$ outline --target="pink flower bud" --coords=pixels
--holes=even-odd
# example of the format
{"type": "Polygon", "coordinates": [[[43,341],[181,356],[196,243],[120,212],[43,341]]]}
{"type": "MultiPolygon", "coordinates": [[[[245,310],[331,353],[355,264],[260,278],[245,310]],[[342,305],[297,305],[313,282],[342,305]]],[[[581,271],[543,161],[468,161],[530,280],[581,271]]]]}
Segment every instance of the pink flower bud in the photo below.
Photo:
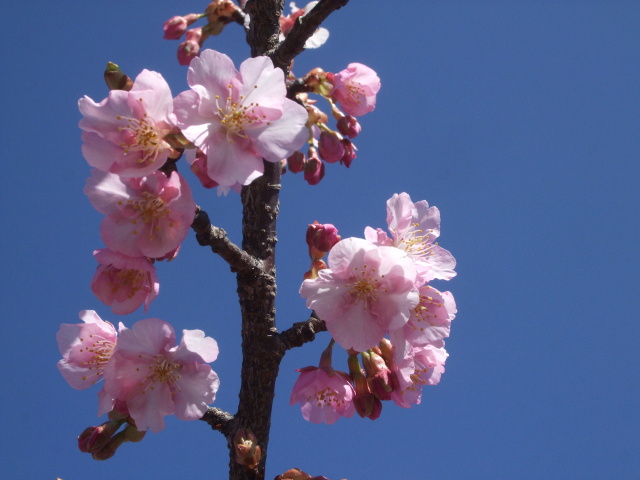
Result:
{"type": "Polygon", "coordinates": [[[174,16],[165,22],[163,26],[164,34],[162,38],[172,40],[179,39],[185,32],[188,26],[186,18],[181,16],[174,16]]]}
{"type": "Polygon", "coordinates": [[[198,55],[200,48],[199,42],[192,40],[187,40],[179,45],[177,52],[178,61],[180,65],[189,65],[192,60],[198,55]]]}
{"type": "Polygon", "coordinates": [[[352,162],[352,160],[356,158],[355,147],[350,140],[346,139],[342,139],[342,143],[344,147],[344,156],[340,159],[340,163],[344,165],[349,168],[352,162]]]}
{"type": "Polygon", "coordinates": [[[381,400],[391,400],[391,392],[398,387],[398,382],[396,376],[389,368],[382,357],[373,351],[362,352],[363,363],[367,376],[367,381],[371,392],[381,400]]]}
{"type": "Polygon", "coordinates": [[[289,171],[295,174],[301,172],[305,170],[306,160],[304,153],[300,151],[295,151],[291,156],[287,158],[287,164],[289,171]]]}
{"type": "Polygon", "coordinates": [[[361,132],[361,127],[358,121],[355,117],[347,115],[348,116],[342,116],[337,122],[337,128],[340,133],[345,136],[351,138],[355,138],[361,132]]]}
{"type": "Polygon", "coordinates": [[[309,225],[306,235],[306,241],[309,247],[309,253],[312,260],[318,260],[331,250],[331,249],[341,238],[336,227],[331,224],[319,224],[316,220],[314,223],[309,225]]]}
{"type": "Polygon", "coordinates": [[[101,425],[89,427],[82,432],[78,438],[78,446],[81,452],[88,453],[92,453],[100,450],[106,445],[124,422],[124,420],[109,420],[101,425]]]}
{"type": "Polygon", "coordinates": [[[345,148],[341,141],[341,137],[336,133],[323,130],[320,135],[318,146],[318,153],[322,159],[329,163],[335,163],[341,160],[345,153],[345,148]]]}
{"type": "Polygon", "coordinates": [[[311,153],[305,166],[304,177],[307,182],[311,185],[315,185],[319,183],[323,178],[325,173],[325,169],[324,164],[317,156],[314,148],[313,157],[311,153]]]}

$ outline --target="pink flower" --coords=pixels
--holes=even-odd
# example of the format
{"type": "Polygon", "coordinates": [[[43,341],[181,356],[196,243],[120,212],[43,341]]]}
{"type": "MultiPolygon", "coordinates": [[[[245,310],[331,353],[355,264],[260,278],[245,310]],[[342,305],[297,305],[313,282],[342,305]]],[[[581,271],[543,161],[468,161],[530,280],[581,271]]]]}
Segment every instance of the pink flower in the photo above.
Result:
{"type": "Polygon", "coordinates": [[[141,178],[122,178],[117,175],[94,170],[91,177],[87,180],[84,191],[96,209],[106,215],[101,224],[101,235],[104,242],[110,249],[132,257],[160,258],[178,247],[187,234],[194,217],[196,207],[189,186],[177,172],[173,172],[170,177],[158,171],[141,178]]]}
{"type": "Polygon", "coordinates": [[[363,239],[349,238],[340,241],[330,251],[328,257],[329,268],[318,271],[318,278],[304,281],[300,290],[301,296],[307,299],[306,306],[315,310],[325,322],[329,331],[333,337],[343,348],[363,351],[372,347],[382,339],[387,331],[403,327],[409,319],[410,311],[418,304],[419,294],[416,284],[417,272],[411,260],[403,251],[392,247],[376,246],[363,239]]]}
{"type": "Polygon", "coordinates": [[[374,110],[376,102],[376,95],[381,86],[380,80],[374,70],[360,63],[351,63],[345,70],[333,75],[332,81],[334,86],[331,95],[334,100],[339,103],[342,109],[347,115],[360,116],[365,114],[374,110]]]}
{"type": "Polygon", "coordinates": [[[213,50],[204,50],[190,65],[187,78],[192,90],[183,92],[175,98],[175,111],[182,134],[206,154],[208,176],[221,186],[246,185],[263,173],[263,159],[272,162],[279,162],[301,147],[308,138],[306,108],[287,98],[283,71],[275,68],[268,56],[246,59],[237,71],[229,57],[213,50]]]}
{"type": "Polygon", "coordinates": [[[100,265],[95,274],[91,283],[91,288],[96,297],[106,305],[111,307],[112,313],[122,315],[131,313],[144,303],[146,312],[150,304],[157,295],[159,290],[159,284],[153,263],[147,257],[131,257],[106,249],[94,250],[94,256],[100,265]]]}
{"type": "MultiPolygon", "coordinates": [[[[110,360],[117,342],[117,332],[112,324],[101,319],[94,310],[82,310],[79,315],[84,324],[61,324],[56,336],[58,346],[63,358],[57,364],[59,370],[67,382],[75,389],[82,390],[90,387],[102,379],[106,365],[110,360]]],[[[120,329],[125,328],[120,323],[120,329]]]]}
{"type": "Polygon", "coordinates": [[[173,327],[164,321],[154,317],[136,322],[132,328],[121,331],[118,345],[104,373],[105,382],[104,389],[111,396],[126,403],[130,415],[134,420],[139,431],[150,430],[156,433],[164,428],[164,416],[174,414],[181,420],[193,420],[201,418],[206,411],[208,404],[213,402],[219,386],[218,376],[207,363],[214,361],[218,354],[217,343],[212,337],[205,337],[201,330],[183,330],[183,337],[179,345],[175,346],[176,337],[173,327]]]}
{"type": "Polygon", "coordinates": [[[415,261],[420,271],[422,280],[426,282],[435,278],[449,280],[456,275],[454,270],[456,262],[451,253],[437,245],[436,240],[440,234],[440,213],[436,207],[430,207],[425,200],[413,203],[407,192],[393,195],[387,202],[387,222],[392,235],[391,239],[382,229],[365,228],[365,238],[374,244],[393,246],[403,250],[415,261]]]}
{"type": "MultiPolygon", "coordinates": [[[[305,15],[313,9],[318,2],[313,0],[302,9],[298,9],[294,1],[289,3],[291,11],[291,15],[281,15],[280,19],[279,19],[281,31],[281,40],[283,40],[289,33],[293,27],[296,19],[305,15]]],[[[314,48],[318,48],[326,42],[329,36],[329,31],[321,26],[314,33],[306,42],[304,46],[305,49],[314,48]]]]}
{"type": "Polygon", "coordinates": [[[355,411],[353,400],[355,391],[349,380],[349,376],[345,372],[336,371],[329,367],[320,367],[310,366],[298,370],[300,375],[293,388],[290,400],[290,406],[300,402],[303,418],[313,423],[333,424],[341,417],[351,417],[355,411]]]}
{"type": "Polygon", "coordinates": [[[444,365],[448,355],[444,347],[444,342],[441,340],[433,344],[418,347],[414,347],[404,361],[394,368],[398,379],[399,387],[391,392],[391,399],[398,405],[404,408],[410,408],[412,404],[419,404],[421,401],[422,387],[425,385],[436,385],[439,381],[441,376],[444,371],[444,365]]]}
{"type": "Polygon", "coordinates": [[[82,138],[83,142],[82,149],[83,154],[90,165],[102,171],[115,173],[121,176],[133,177],[144,176],[159,168],[165,163],[171,148],[164,138],[175,124],[175,117],[173,113],[173,100],[168,84],[158,72],[143,70],[135,80],[132,91],[112,90],[102,102],[96,103],[87,96],[79,100],[78,105],[83,118],[78,125],[83,131],[82,138]]]}
{"type": "Polygon", "coordinates": [[[199,19],[203,15],[193,13],[185,16],[175,16],[166,21],[163,26],[164,33],[163,38],[172,40],[175,39],[179,39],[186,31],[187,27],[199,19]]]}

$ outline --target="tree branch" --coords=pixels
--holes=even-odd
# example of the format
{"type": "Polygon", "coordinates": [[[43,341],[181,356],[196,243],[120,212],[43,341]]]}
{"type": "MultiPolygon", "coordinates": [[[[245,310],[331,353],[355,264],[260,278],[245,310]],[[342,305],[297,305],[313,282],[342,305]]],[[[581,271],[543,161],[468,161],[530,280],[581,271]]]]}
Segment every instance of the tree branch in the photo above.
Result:
{"type": "Polygon", "coordinates": [[[293,59],[304,50],[304,46],[307,40],[313,35],[316,30],[329,15],[347,4],[349,0],[320,0],[316,6],[304,16],[297,18],[292,29],[282,43],[270,55],[275,66],[280,68],[287,72],[290,64],[293,59]]]}
{"type": "Polygon", "coordinates": [[[229,264],[232,272],[248,272],[253,275],[257,276],[262,273],[262,266],[261,262],[240,248],[228,239],[226,232],[221,228],[212,226],[207,213],[198,206],[191,228],[196,232],[196,239],[201,246],[210,246],[212,251],[217,254],[229,264]]]}
{"type": "Polygon", "coordinates": [[[327,330],[325,322],[317,316],[317,315],[314,311],[308,320],[295,323],[288,329],[279,334],[280,346],[284,351],[297,347],[299,347],[315,339],[315,334],[327,330]]]}
{"type": "Polygon", "coordinates": [[[226,438],[230,443],[235,430],[234,427],[234,416],[227,412],[215,407],[209,407],[207,411],[200,420],[204,421],[210,425],[213,430],[220,431],[226,438]]]}

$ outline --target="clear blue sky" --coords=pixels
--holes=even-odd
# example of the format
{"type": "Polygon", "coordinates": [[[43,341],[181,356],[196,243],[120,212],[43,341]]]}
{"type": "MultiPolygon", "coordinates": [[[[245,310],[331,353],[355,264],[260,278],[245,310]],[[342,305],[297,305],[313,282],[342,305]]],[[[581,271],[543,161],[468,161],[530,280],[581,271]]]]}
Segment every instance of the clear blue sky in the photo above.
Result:
{"type": "MultiPolygon", "coordinates": [[[[479,1],[365,2],[354,0],[325,23],[332,35],[325,47],[302,54],[293,70],[299,75],[316,66],[337,72],[354,60],[376,69],[383,83],[375,112],[362,118],[363,130],[356,143],[359,155],[349,170],[331,164],[321,185],[309,187],[300,176],[285,175],[279,224],[278,278],[278,324],[281,329],[308,316],[297,290],[307,263],[304,229],[313,220],[336,224],[344,236],[361,236],[365,226],[385,227],[385,200],[401,190],[440,208],[442,217],[440,244],[456,255],[458,277],[436,285],[454,292],[459,310],[447,347],[450,357],[440,386],[425,389],[422,404],[407,411],[386,403],[380,420],[342,419],[332,426],[308,424],[288,401],[297,368],[315,364],[329,337],[325,333],[313,344],[289,353],[282,364],[274,407],[268,479],[293,466],[337,480],[404,478],[447,479],[640,478],[639,280],[640,79],[640,4],[636,1],[479,1]]],[[[163,73],[175,95],[186,88],[186,68],[176,65],[175,42],[162,40],[162,23],[172,15],[201,10],[206,1],[37,2],[4,5],[1,132],[4,143],[1,238],[3,255],[1,283],[3,331],[2,477],[8,479],[225,479],[228,453],[222,437],[203,423],[168,420],[165,432],[148,435],[141,444],[125,445],[112,460],[100,463],[77,451],[75,438],[87,425],[98,424],[96,390],[74,392],[57,372],[56,331],[60,323],[76,323],[79,309],[95,309],[105,320],[120,321],[90,293],[89,285],[95,266],[91,251],[102,247],[97,214],[81,191],[90,170],[80,152],[77,99],[86,94],[98,101],[106,96],[101,74],[107,61],[114,61],[134,77],[143,67],[163,73]]],[[[128,325],[152,315],[173,323],[177,330],[200,328],[219,341],[221,354],[213,366],[222,379],[216,406],[235,411],[239,380],[239,317],[234,278],[225,265],[189,235],[175,263],[159,265],[160,295],[146,315],[140,310],[121,319],[128,325]]],[[[239,243],[239,199],[198,188],[190,175],[197,202],[239,243]]],[[[249,54],[239,28],[233,25],[207,44],[241,61],[249,54]]]]}

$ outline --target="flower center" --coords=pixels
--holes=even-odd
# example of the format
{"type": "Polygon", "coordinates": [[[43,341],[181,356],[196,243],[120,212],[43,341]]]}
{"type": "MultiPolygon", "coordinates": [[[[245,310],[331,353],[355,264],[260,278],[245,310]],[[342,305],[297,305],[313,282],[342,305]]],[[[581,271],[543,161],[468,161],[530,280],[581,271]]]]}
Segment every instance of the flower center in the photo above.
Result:
{"type": "MultiPolygon", "coordinates": [[[[93,354],[88,360],[80,362],[81,366],[94,371],[96,377],[92,384],[94,384],[99,381],[103,374],[105,367],[112,355],[116,344],[108,340],[103,337],[90,334],[88,338],[79,338],[84,347],[80,349],[80,352],[88,351],[93,354]]],[[[87,376],[83,376],[82,379],[86,380],[87,376]]]]}
{"type": "MultiPolygon", "coordinates": [[[[221,107],[219,95],[215,95],[217,111],[217,115],[220,119],[221,125],[226,132],[227,139],[229,143],[234,143],[234,137],[238,137],[245,140],[248,137],[245,130],[256,124],[261,124],[266,118],[266,116],[257,114],[255,110],[260,105],[257,103],[247,103],[250,94],[246,97],[240,94],[238,103],[233,101],[232,96],[233,86],[228,84],[229,94],[226,99],[226,103],[221,107]]],[[[251,93],[259,87],[255,84],[251,93]]],[[[267,126],[271,122],[266,122],[267,126]]]]}
{"type": "Polygon", "coordinates": [[[146,224],[167,217],[169,214],[169,210],[166,206],[163,200],[155,196],[148,192],[142,192],[140,197],[128,200],[128,204],[137,212],[140,219],[146,224]]]}
{"type": "Polygon", "coordinates": [[[111,267],[110,275],[112,287],[111,288],[112,293],[115,294],[122,288],[126,292],[124,292],[128,298],[133,298],[144,285],[146,278],[146,272],[133,269],[119,269],[111,267]]]}
{"type": "Polygon", "coordinates": [[[319,390],[314,393],[313,397],[307,397],[307,402],[311,403],[313,399],[318,407],[333,406],[331,405],[341,406],[345,401],[339,397],[336,392],[327,387],[323,389],[319,390]]]}
{"type": "Polygon", "coordinates": [[[135,161],[139,164],[151,164],[168,148],[167,144],[163,141],[163,134],[157,127],[154,121],[145,113],[141,119],[133,118],[129,117],[117,116],[117,120],[122,120],[127,122],[126,126],[119,126],[118,130],[122,135],[122,141],[120,145],[125,155],[132,153],[137,153],[140,157],[135,161]]]}
{"type": "Polygon", "coordinates": [[[433,230],[430,230],[425,233],[423,230],[416,228],[420,225],[417,223],[412,223],[408,231],[396,240],[397,246],[412,255],[419,256],[426,256],[433,255],[432,249],[433,245],[432,242],[433,230]]]}
{"type": "Polygon", "coordinates": [[[361,302],[365,311],[372,303],[377,301],[378,292],[382,290],[380,284],[380,279],[384,277],[384,274],[378,278],[376,277],[376,268],[368,269],[366,263],[361,270],[357,267],[354,268],[356,276],[356,281],[353,283],[348,283],[347,286],[349,292],[354,300],[355,305],[361,302]]]}
{"type": "Polygon", "coordinates": [[[167,384],[171,386],[181,377],[180,372],[182,365],[178,363],[174,363],[170,361],[165,357],[161,355],[157,355],[154,362],[148,365],[149,373],[146,378],[150,383],[145,388],[145,393],[148,388],[153,390],[155,382],[167,384]]]}

